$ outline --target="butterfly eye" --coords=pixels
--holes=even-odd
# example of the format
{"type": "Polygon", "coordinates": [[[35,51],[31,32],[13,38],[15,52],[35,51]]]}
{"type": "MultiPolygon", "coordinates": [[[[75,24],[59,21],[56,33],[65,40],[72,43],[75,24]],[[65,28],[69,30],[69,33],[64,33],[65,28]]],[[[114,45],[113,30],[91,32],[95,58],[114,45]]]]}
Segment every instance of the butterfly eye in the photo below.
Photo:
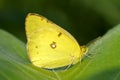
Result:
{"type": "Polygon", "coordinates": [[[54,49],[56,48],[56,42],[53,41],[50,45],[51,48],[54,49]]]}

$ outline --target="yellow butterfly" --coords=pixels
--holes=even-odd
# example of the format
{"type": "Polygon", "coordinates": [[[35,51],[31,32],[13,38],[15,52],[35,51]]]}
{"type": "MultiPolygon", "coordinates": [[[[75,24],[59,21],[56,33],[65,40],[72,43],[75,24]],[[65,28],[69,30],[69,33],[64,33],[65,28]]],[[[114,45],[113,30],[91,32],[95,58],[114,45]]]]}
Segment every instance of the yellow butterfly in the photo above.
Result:
{"type": "Polygon", "coordinates": [[[62,28],[50,21],[44,17],[40,15],[33,13],[29,13],[26,18],[25,26],[26,30],[27,42],[27,50],[29,58],[33,65],[43,68],[51,69],[53,68],[57,68],[73,64],[77,63],[77,62],[81,61],[83,55],[86,54],[87,50],[88,49],[84,46],[81,47],[77,42],[72,35],[62,28]]]}

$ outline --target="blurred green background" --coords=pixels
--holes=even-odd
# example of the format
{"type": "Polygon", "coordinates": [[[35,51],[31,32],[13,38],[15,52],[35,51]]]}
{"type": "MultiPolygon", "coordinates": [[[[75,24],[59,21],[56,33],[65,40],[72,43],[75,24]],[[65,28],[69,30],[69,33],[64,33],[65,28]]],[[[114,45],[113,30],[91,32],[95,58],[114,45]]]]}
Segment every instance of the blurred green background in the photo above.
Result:
{"type": "Polygon", "coordinates": [[[1,28],[11,33],[24,42],[26,42],[25,29],[24,30],[25,24],[25,18],[28,13],[37,13],[42,15],[46,17],[55,23],[59,25],[70,32],[78,41],[81,44],[85,44],[94,39],[98,37],[103,35],[106,31],[119,23],[120,23],[120,0],[0,0],[0,28],[1,28]]]}

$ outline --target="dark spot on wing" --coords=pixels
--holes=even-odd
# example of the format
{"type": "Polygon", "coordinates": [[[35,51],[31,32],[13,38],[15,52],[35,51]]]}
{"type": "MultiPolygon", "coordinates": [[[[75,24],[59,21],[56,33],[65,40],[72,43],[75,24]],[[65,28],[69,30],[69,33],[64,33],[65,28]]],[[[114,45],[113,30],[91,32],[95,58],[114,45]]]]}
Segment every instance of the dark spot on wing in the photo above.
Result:
{"type": "Polygon", "coordinates": [[[43,21],[43,19],[45,18],[41,17],[41,21],[43,21]]]}
{"type": "Polygon", "coordinates": [[[35,48],[38,48],[38,46],[35,46],[35,48]]]}
{"type": "Polygon", "coordinates": [[[56,42],[53,41],[50,45],[51,48],[54,49],[56,48],[56,42]]]}
{"type": "Polygon", "coordinates": [[[62,34],[61,31],[58,35],[59,38],[62,34]]]}
{"type": "Polygon", "coordinates": [[[47,23],[49,23],[49,20],[46,20],[47,23]]]}

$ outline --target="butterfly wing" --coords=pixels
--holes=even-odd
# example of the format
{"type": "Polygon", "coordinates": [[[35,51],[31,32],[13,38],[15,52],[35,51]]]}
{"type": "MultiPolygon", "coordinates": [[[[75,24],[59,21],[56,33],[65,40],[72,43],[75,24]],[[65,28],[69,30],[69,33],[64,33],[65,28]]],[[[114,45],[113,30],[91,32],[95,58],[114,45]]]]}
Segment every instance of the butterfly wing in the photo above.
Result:
{"type": "Polygon", "coordinates": [[[71,34],[70,34],[62,28],[58,26],[52,22],[42,16],[41,16],[37,14],[28,14],[28,15],[26,19],[26,32],[28,44],[27,42],[27,48],[28,54],[30,59],[33,64],[39,67],[51,69],[51,68],[55,68],[64,66],[77,63],[80,59],[82,54],[80,47],[76,40],[73,38],[71,34]]]}

